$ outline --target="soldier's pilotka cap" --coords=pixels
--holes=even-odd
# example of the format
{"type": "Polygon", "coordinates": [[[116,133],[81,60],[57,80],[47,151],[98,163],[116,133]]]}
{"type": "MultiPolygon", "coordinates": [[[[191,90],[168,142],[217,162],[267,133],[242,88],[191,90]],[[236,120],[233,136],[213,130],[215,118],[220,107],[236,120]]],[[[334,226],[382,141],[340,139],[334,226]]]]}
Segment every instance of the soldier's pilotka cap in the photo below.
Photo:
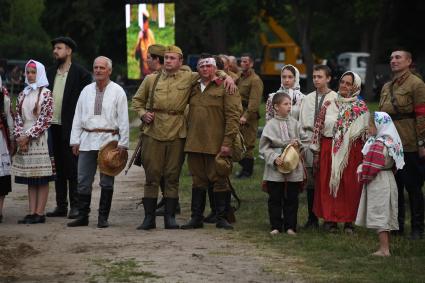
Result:
{"type": "Polygon", "coordinates": [[[53,48],[55,44],[59,43],[63,43],[65,44],[74,51],[77,47],[77,45],[75,41],[72,38],[64,36],[63,36],[55,38],[51,42],[53,48]]]}
{"type": "Polygon", "coordinates": [[[162,45],[158,44],[153,44],[149,46],[147,52],[153,55],[155,55],[159,56],[164,57],[164,53],[166,49],[166,47],[162,45]]]}
{"type": "Polygon", "coordinates": [[[174,45],[170,45],[165,48],[165,52],[163,53],[176,53],[181,55],[182,57],[183,55],[182,50],[178,47],[174,45]]]}

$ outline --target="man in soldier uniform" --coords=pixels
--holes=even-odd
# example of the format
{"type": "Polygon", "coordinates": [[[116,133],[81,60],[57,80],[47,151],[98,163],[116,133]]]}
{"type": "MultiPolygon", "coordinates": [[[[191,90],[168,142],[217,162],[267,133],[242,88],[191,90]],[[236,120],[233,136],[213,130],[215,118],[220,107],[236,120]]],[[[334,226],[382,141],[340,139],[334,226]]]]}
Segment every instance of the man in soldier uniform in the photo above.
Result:
{"type": "Polygon", "coordinates": [[[240,129],[246,143],[247,151],[244,158],[239,162],[243,169],[237,175],[238,178],[246,178],[251,176],[253,172],[254,160],[254,151],[256,140],[259,116],[259,107],[263,93],[263,83],[260,78],[255,72],[253,68],[254,62],[252,55],[246,53],[241,56],[241,66],[242,72],[237,82],[237,84],[242,100],[243,114],[240,118],[240,129]]]}
{"type": "Polygon", "coordinates": [[[164,63],[164,56],[165,46],[158,44],[153,44],[148,47],[147,54],[147,62],[148,68],[151,73],[161,70],[164,63]]]}
{"type": "Polygon", "coordinates": [[[242,110],[239,93],[229,94],[223,86],[223,80],[218,79],[215,74],[217,69],[216,61],[211,55],[199,60],[197,68],[201,78],[192,89],[190,100],[188,124],[189,124],[188,133],[185,150],[188,154],[188,164],[193,180],[192,185],[191,220],[180,228],[185,229],[203,228],[203,216],[206,200],[206,193],[209,187],[213,187],[216,214],[217,218],[216,223],[216,228],[233,229],[226,219],[226,203],[229,190],[228,177],[231,172],[231,147],[239,127],[238,123],[242,110]],[[226,169],[220,171],[220,165],[223,161],[226,169]]]}
{"type": "Polygon", "coordinates": [[[425,158],[425,85],[423,81],[408,70],[412,62],[412,57],[410,52],[402,49],[397,49],[391,53],[390,62],[390,66],[393,73],[393,80],[385,84],[382,90],[379,106],[379,110],[389,113],[392,118],[403,143],[405,164],[404,168],[396,173],[396,180],[398,188],[398,198],[399,212],[398,210],[399,230],[400,235],[404,232],[404,219],[405,215],[404,200],[404,188],[406,188],[409,196],[411,212],[411,239],[419,239],[423,237],[424,229],[424,201],[422,189],[424,177],[421,173],[420,164],[420,159],[425,158]]]}
{"type": "MultiPolygon", "coordinates": [[[[132,100],[133,108],[145,124],[142,134],[142,144],[141,157],[146,177],[144,188],[144,197],[142,201],[145,209],[145,217],[142,224],[137,228],[145,230],[156,228],[155,211],[157,204],[158,189],[161,178],[164,177],[164,189],[165,207],[164,226],[167,230],[180,228],[175,219],[175,214],[178,198],[179,177],[184,156],[183,152],[187,129],[184,111],[188,103],[191,85],[199,78],[198,74],[182,68],[183,54],[180,48],[176,46],[167,46],[164,53],[164,66],[163,70],[155,74],[148,75],[142,83],[132,100]]],[[[230,76],[226,81],[231,82],[230,76]]]]}

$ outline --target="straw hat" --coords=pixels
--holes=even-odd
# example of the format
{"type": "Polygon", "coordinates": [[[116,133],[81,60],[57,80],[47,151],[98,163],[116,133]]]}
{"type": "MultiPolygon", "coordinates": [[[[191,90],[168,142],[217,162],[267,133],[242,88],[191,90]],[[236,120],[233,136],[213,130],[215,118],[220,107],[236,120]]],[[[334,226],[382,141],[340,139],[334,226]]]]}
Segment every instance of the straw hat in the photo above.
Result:
{"type": "Polygon", "coordinates": [[[116,141],[111,141],[105,145],[99,150],[98,157],[98,165],[101,173],[111,176],[115,176],[119,174],[124,168],[127,162],[128,156],[127,150],[121,155],[117,148],[118,142],[116,141]]]}
{"type": "Polygon", "coordinates": [[[230,157],[224,157],[219,155],[221,154],[217,154],[215,158],[215,163],[216,171],[219,176],[228,176],[231,174],[232,170],[232,162],[230,157]]]}
{"type": "Polygon", "coordinates": [[[289,144],[285,149],[280,156],[283,160],[283,161],[282,165],[278,166],[277,167],[278,171],[285,174],[289,173],[295,169],[296,169],[299,163],[300,159],[298,152],[292,144],[289,144]]]}

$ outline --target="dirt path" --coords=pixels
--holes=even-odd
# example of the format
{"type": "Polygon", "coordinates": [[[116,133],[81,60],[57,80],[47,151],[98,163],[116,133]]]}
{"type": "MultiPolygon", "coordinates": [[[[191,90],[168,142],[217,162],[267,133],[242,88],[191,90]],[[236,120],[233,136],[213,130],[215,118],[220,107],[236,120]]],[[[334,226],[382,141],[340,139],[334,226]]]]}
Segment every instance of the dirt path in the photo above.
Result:
{"type": "MultiPolygon", "coordinates": [[[[95,183],[89,227],[66,228],[68,220],[64,218],[47,218],[47,224],[27,225],[17,225],[17,220],[26,214],[27,203],[26,186],[14,186],[14,190],[6,199],[4,214],[4,223],[0,224],[0,282],[215,282],[279,282],[279,277],[266,271],[267,259],[257,255],[254,247],[244,243],[238,243],[226,239],[226,234],[231,232],[219,230],[212,226],[194,231],[174,230],[164,230],[162,217],[157,217],[157,229],[152,231],[139,231],[135,229],[142,219],[143,207],[136,210],[135,206],[142,194],[142,186],[143,170],[137,167],[132,169],[125,178],[122,174],[117,178],[110,219],[111,226],[106,229],[96,229],[99,188],[95,183]]],[[[183,207],[183,215],[178,217],[180,223],[187,219],[189,207],[183,207]]],[[[55,206],[53,189],[48,201],[48,211],[55,206]]]]}

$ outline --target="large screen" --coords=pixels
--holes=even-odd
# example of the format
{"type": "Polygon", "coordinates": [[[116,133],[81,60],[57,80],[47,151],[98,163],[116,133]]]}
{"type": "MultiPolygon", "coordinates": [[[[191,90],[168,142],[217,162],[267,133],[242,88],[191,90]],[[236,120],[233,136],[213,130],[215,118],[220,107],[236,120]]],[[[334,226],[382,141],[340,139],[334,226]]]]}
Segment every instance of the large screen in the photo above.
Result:
{"type": "Polygon", "coordinates": [[[154,3],[127,4],[125,5],[126,21],[127,58],[128,73],[127,75],[129,79],[143,79],[143,77],[150,73],[147,66],[147,48],[152,44],[172,45],[175,44],[175,11],[174,3],[154,3]]]}

